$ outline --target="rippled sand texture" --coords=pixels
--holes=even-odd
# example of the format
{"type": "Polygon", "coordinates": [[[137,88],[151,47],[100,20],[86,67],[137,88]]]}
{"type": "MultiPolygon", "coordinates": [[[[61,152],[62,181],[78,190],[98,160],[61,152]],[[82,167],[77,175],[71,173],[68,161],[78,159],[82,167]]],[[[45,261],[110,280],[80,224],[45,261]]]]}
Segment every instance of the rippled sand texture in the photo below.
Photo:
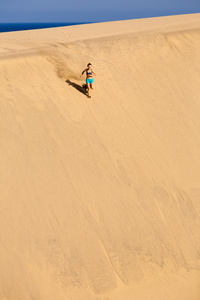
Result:
{"type": "Polygon", "coordinates": [[[200,72],[200,14],[82,25],[50,29],[0,34],[0,252],[0,300],[6,300],[173,300],[200,300],[200,294],[200,72]],[[78,77],[89,61],[93,64],[96,75],[91,99],[87,98],[82,87],[85,78],[78,77]]]}

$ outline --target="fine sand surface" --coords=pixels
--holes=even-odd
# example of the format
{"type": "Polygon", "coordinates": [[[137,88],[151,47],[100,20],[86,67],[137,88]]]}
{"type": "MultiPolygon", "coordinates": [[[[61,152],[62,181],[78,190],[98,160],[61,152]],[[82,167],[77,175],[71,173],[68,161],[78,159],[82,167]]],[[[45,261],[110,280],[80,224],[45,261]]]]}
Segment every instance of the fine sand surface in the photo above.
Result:
{"type": "Polygon", "coordinates": [[[200,14],[113,22],[0,34],[0,257],[0,300],[200,300],[200,14]],[[92,98],[88,99],[81,87],[85,79],[80,74],[88,62],[92,63],[96,74],[92,98]]]}

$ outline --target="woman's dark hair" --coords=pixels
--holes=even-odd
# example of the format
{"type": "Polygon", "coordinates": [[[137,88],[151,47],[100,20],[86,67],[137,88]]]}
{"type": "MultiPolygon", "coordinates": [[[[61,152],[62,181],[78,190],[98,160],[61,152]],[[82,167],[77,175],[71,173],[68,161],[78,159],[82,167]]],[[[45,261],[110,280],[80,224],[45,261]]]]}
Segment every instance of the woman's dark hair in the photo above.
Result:
{"type": "Polygon", "coordinates": [[[87,66],[92,65],[91,63],[88,63],[87,66]]]}

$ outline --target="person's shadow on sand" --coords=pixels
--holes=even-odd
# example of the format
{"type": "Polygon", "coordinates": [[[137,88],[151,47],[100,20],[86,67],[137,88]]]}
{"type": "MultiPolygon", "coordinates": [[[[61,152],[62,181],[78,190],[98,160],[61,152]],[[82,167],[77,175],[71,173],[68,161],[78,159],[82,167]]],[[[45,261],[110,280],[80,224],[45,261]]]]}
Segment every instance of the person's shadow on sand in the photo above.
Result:
{"type": "Polygon", "coordinates": [[[68,79],[64,82],[68,83],[68,85],[70,85],[80,92],[84,94],[84,95],[88,95],[86,94],[85,85],[81,86],[73,82],[68,79]]]}

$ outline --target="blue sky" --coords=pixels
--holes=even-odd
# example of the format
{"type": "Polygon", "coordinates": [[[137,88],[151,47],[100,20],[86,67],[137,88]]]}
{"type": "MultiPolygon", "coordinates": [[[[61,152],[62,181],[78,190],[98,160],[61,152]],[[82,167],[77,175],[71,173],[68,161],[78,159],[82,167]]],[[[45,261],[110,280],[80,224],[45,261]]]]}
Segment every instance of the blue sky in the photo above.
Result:
{"type": "Polygon", "coordinates": [[[0,0],[0,23],[7,22],[96,22],[140,18],[152,17],[177,14],[200,13],[200,0],[47,0],[0,0]]]}

